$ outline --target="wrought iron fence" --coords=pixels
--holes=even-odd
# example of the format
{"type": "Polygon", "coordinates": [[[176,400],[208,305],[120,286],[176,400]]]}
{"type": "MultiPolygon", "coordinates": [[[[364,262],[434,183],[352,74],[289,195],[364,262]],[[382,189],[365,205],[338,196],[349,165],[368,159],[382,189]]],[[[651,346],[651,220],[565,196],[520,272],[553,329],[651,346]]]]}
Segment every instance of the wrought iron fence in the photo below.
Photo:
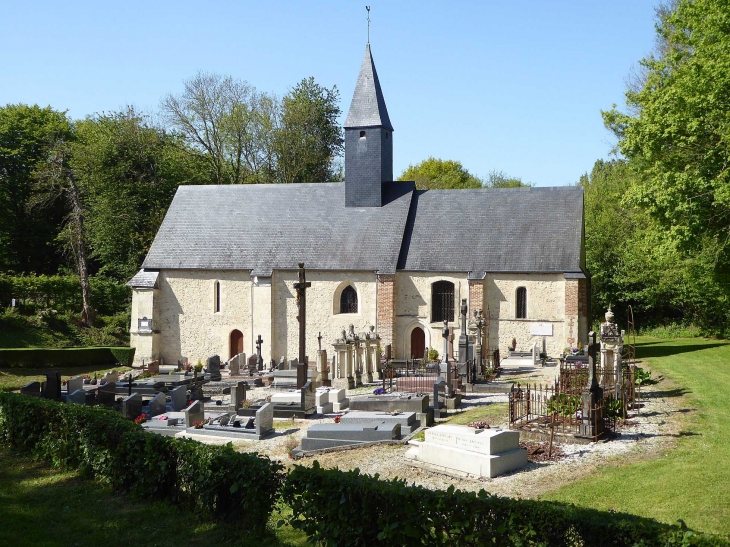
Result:
{"type": "MultiPolygon", "coordinates": [[[[424,394],[422,393],[431,394],[433,391],[433,387],[439,376],[442,376],[439,363],[424,363],[424,361],[419,359],[415,359],[402,362],[394,362],[386,363],[383,367],[383,388],[386,393],[397,392],[424,394]]],[[[452,378],[456,378],[456,366],[448,365],[452,367],[452,378]]]]}

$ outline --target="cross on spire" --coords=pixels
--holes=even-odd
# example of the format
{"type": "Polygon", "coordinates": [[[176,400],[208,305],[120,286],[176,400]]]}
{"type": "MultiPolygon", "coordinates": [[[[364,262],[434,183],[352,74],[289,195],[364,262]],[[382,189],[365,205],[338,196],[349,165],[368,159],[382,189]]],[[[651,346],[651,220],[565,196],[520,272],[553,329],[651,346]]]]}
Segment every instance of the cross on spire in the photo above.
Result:
{"type": "Polygon", "coordinates": [[[369,45],[369,37],[370,23],[371,21],[369,16],[370,10],[370,6],[366,6],[367,14],[367,42],[369,45]]]}

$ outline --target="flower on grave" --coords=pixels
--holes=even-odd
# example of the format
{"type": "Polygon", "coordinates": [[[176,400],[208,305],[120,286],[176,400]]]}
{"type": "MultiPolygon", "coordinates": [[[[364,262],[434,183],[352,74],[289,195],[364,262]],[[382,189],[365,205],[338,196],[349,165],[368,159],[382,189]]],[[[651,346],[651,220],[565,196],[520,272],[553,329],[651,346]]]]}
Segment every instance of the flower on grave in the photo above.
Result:
{"type": "Polygon", "coordinates": [[[145,423],[147,420],[147,416],[146,414],[142,414],[140,415],[134,419],[134,423],[139,424],[145,423]]]}
{"type": "Polygon", "coordinates": [[[381,395],[385,394],[385,389],[381,387],[382,388],[376,388],[373,392],[374,395],[381,395]]]}
{"type": "Polygon", "coordinates": [[[489,429],[490,425],[485,421],[472,421],[474,422],[469,422],[467,425],[476,429],[489,429]]]}
{"type": "Polygon", "coordinates": [[[334,417],[334,422],[336,423],[340,423],[341,417],[339,415],[334,417]]]}
{"type": "Polygon", "coordinates": [[[163,421],[168,420],[168,416],[166,415],[161,415],[157,417],[157,420],[163,421]]]}
{"type": "Polygon", "coordinates": [[[202,429],[207,422],[207,420],[202,420],[200,421],[196,421],[192,424],[195,429],[202,429]]]}

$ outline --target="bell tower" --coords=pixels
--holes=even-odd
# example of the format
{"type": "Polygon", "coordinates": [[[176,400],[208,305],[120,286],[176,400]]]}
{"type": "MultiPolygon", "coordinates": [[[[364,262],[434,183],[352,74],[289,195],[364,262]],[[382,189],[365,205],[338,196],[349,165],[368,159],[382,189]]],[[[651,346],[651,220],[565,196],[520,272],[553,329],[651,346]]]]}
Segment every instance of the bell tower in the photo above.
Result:
{"type": "Polygon", "coordinates": [[[345,124],[345,207],[382,207],[382,183],[393,181],[393,131],[372,57],[369,42],[366,49],[353,97],[345,124]]]}

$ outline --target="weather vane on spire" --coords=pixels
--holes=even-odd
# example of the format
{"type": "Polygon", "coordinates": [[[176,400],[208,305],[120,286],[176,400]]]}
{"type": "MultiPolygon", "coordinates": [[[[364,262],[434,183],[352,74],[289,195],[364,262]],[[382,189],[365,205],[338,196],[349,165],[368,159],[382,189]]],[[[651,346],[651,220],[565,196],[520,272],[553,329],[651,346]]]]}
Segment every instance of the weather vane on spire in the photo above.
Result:
{"type": "Polygon", "coordinates": [[[367,14],[368,12],[367,19],[367,26],[368,32],[367,37],[367,42],[369,45],[369,37],[370,23],[371,21],[369,16],[370,10],[370,6],[366,6],[367,14]]]}

